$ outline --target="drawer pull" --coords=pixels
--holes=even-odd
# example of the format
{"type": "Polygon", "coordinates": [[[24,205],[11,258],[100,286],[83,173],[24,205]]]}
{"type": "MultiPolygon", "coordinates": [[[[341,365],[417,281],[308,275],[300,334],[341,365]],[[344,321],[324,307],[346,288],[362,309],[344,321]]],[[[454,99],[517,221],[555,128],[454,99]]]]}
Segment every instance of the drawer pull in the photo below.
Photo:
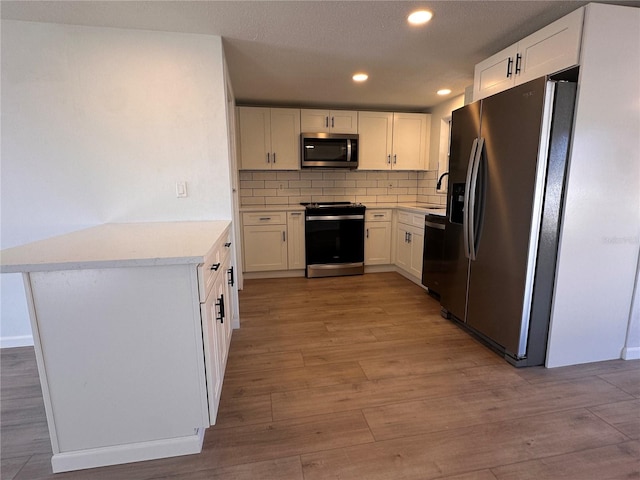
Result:
{"type": "Polygon", "coordinates": [[[231,246],[231,242],[228,242],[223,245],[228,248],[231,246]]]}
{"type": "Polygon", "coordinates": [[[224,323],[225,312],[224,301],[224,296],[225,295],[221,294],[219,299],[215,302],[215,304],[218,308],[218,312],[219,312],[216,316],[216,320],[220,320],[220,323],[224,323]]]}
{"type": "Polygon", "coordinates": [[[384,217],[384,214],[374,214],[374,217],[384,217]]]}
{"type": "Polygon", "coordinates": [[[266,221],[271,220],[271,217],[260,217],[259,220],[262,221],[266,221]]]}
{"type": "Polygon", "coordinates": [[[221,264],[220,263],[216,263],[211,265],[210,270],[215,271],[217,271],[219,268],[221,264]]]}
{"type": "Polygon", "coordinates": [[[232,286],[234,286],[235,281],[234,276],[234,268],[232,265],[228,270],[227,272],[228,276],[228,284],[232,286]]]}

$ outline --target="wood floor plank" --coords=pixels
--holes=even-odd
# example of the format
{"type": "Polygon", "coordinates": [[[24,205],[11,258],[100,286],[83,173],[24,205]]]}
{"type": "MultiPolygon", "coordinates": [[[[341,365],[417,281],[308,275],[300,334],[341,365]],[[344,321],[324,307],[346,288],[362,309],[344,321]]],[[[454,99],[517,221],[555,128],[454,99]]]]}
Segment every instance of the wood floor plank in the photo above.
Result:
{"type": "Polygon", "coordinates": [[[640,443],[636,441],[583,450],[578,452],[493,468],[493,472],[498,480],[584,480],[588,479],[607,480],[635,479],[640,478],[640,443]]]}
{"type": "Polygon", "coordinates": [[[218,429],[272,422],[271,394],[245,396],[241,397],[233,397],[226,385],[223,385],[223,389],[219,405],[215,428],[218,429]]]}
{"type": "Polygon", "coordinates": [[[21,457],[2,458],[0,461],[0,475],[3,480],[13,480],[19,472],[29,460],[30,455],[21,457]]]}
{"type": "Polygon", "coordinates": [[[340,413],[331,416],[321,415],[252,426],[240,427],[232,429],[208,430],[205,439],[205,446],[210,453],[209,458],[214,465],[227,466],[269,460],[311,452],[371,443],[375,441],[360,410],[340,413]]]}
{"type": "Polygon", "coordinates": [[[528,384],[497,388],[484,391],[467,394],[366,408],[363,412],[376,440],[382,440],[487,423],[538,415],[577,408],[624,400],[632,397],[619,389],[593,376],[588,381],[578,382],[574,381],[551,383],[542,390],[528,384]]]}
{"type": "Polygon", "coordinates": [[[300,390],[317,387],[344,384],[350,384],[366,380],[366,376],[357,362],[347,362],[345,363],[284,369],[264,370],[253,372],[244,372],[239,375],[225,375],[224,388],[234,397],[238,397],[300,390]]]}
{"type": "Polygon", "coordinates": [[[640,440],[640,399],[629,401],[624,401],[616,403],[609,403],[590,408],[590,411],[632,439],[640,440]]]}
{"type": "Polygon", "coordinates": [[[433,347],[423,348],[418,354],[402,356],[389,356],[379,359],[364,359],[359,362],[367,378],[371,380],[411,375],[426,375],[484,365],[500,364],[505,361],[492,352],[478,344],[469,344],[464,346],[453,349],[447,346],[441,348],[433,347]]]}
{"type": "Polygon", "coordinates": [[[225,374],[237,374],[241,372],[253,372],[263,370],[268,370],[282,368],[296,368],[305,366],[303,357],[301,351],[292,350],[281,352],[270,352],[254,354],[240,348],[236,348],[232,336],[232,342],[229,353],[229,360],[228,360],[225,374]]]}
{"type": "Polygon", "coordinates": [[[244,464],[235,466],[210,469],[158,478],[158,480],[277,480],[304,480],[302,470],[301,462],[299,456],[280,458],[273,460],[244,464]]]}
{"type": "Polygon", "coordinates": [[[611,360],[609,361],[597,362],[564,367],[559,367],[550,369],[543,367],[531,367],[518,369],[518,374],[531,383],[543,383],[581,378],[589,376],[634,371],[636,375],[640,376],[640,360],[611,360]]]}
{"type": "Polygon", "coordinates": [[[489,470],[482,470],[456,475],[443,477],[439,477],[438,480],[497,480],[494,474],[489,470]]]}
{"type": "Polygon", "coordinates": [[[392,471],[395,478],[427,480],[491,468],[503,465],[595,448],[622,442],[625,437],[620,433],[584,409],[481,425],[372,443],[364,445],[302,455],[302,463],[305,480],[312,480],[332,478],[349,479],[387,480],[392,471]]]}
{"type": "Polygon", "coordinates": [[[636,397],[640,398],[640,361],[638,361],[638,369],[634,370],[629,370],[625,369],[624,371],[599,375],[600,377],[636,397]]]}
{"type": "Polygon", "coordinates": [[[371,381],[364,381],[351,384],[312,388],[272,394],[273,415],[275,420],[302,417],[315,414],[333,414],[344,411],[407,401],[413,399],[448,396],[481,391],[500,385],[524,384],[523,380],[513,372],[511,367],[504,365],[493,365],[484,367],[476,367],[447,373],[423,376],[409,376],[371,381]]]}

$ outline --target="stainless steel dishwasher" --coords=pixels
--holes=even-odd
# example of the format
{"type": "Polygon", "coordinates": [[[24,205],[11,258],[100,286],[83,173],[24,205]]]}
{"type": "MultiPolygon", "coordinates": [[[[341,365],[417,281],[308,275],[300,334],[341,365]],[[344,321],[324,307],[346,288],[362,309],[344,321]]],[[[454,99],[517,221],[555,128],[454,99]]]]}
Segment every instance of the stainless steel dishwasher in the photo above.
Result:
{"type": "Polygon", "coordinates": [[[426,214],[425,219],[424,248],[423,258],[422,283],[428,289],[430,294],[439,299],[440,295],[444,272],[446,267],[444,258],[445,236],[445,231],[447,219],[445,216],[430,214],[426,214]]]}

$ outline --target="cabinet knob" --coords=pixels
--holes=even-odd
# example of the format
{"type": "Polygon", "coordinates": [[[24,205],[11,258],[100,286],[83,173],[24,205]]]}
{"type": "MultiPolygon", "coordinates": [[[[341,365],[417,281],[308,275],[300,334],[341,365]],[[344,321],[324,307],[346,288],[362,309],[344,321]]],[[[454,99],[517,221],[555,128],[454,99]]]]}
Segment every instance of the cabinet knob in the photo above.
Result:
{"type": "Polygon", "coordinates": [[[231,246],[231,242],[228,242],[223,245],[228,248],[231,246]]]}

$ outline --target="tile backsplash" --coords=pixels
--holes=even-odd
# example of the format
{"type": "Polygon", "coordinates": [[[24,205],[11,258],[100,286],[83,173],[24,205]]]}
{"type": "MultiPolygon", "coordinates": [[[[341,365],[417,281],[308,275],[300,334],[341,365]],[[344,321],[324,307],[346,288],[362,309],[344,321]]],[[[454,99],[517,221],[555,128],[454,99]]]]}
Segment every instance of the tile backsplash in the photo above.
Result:
{"type": "Polygon", "coordinates": [[[326,170],[277,171],[239,171],[240,188],[239,193],[241,206],[298,204],[302,202],[323,201],[348,201],[365,203],[413,203],[446,204],[446,195],[436,192],[437,171],[351,171],[332,169],[326,170]]]}

